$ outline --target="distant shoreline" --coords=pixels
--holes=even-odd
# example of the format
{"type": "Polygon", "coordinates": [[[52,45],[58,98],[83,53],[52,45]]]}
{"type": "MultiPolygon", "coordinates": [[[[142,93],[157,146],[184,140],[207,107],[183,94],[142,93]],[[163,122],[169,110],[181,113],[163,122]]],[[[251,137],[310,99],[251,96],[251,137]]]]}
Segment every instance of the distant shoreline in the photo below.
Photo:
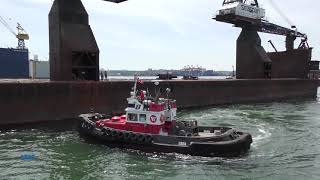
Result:
{"type": "Polygon", "coordinates": [[[157,76],[160,74],[170,74],[178,76],[182,76],[189,75],[200,77],[205,76],[232,76],[233,72],[231,71],[223,71],[203,70],[195,70],[191,71],[179,70],[150,70],[142,71],[122,70],[111,70],[105,71],[107,70],[102,70],[99,72],[107,73],[108,76],[132,76],[136,75],[143,76],[157,76]]]}

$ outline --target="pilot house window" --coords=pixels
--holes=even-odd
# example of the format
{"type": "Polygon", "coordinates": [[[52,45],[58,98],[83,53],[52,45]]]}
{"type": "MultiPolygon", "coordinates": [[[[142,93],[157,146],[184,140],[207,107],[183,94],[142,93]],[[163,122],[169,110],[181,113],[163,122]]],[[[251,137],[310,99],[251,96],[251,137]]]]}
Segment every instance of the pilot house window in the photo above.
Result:
{"type": "Polygon", "coordinates": [[[128,121],[138,121],[138,117],[137,114],[133,114],[129,113],[128,116],[128,121]]]}
{"type": "Polygon", "coordinates": [[[146,114],[140,114],[139,117],[139,122],[146,122],[146,114]]]}
{"type": "Polygon", "coordinates": [[[128,107],[131,108],[135,108],[135,104],[130,104],[129,102],[128,107]]]}

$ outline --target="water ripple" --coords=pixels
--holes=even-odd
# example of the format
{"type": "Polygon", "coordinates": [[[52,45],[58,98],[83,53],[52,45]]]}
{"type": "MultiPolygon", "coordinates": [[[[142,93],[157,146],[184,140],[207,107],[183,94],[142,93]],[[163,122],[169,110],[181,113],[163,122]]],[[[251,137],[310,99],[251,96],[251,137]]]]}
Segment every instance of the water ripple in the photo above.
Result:
{"type": "Polygon", "coordinates": [[[228,126],[249,132],[253,135],[253,142],[252,147],[248,155],[237,158],[215,158],[197,157],[173,153],[167,154],[144,153],[139,151],[110,148],[104,145],[90,144],[81,139],[73,127],[68,128],[62,123],[62,127],[67,129],[63,131],[42,126],[25,129],[18,129],[7,131],[0,131],[0,177],[7,179],[31,179],[38,177],[45,179],[165,179],[297,179],[318,179],[320,175],[319,170],[320,164],[320,112],[319,101],[271,103],[248,105],[235,105],[178,112],[180,119],[197,119],[201,125],[214,126],[228,126]],[[21,154],[35,154],[36,159],[32,161],[24,161],[20,159],[21,154]]]}

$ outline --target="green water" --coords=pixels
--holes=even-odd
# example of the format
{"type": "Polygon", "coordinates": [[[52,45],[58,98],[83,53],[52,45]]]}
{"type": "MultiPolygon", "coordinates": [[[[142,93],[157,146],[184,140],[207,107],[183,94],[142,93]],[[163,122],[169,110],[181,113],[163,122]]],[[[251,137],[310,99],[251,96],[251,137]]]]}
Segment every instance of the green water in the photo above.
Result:
{"type": "Polygon", "coordinates": [[[229,126],[250,132],[253,136],[252,148],[247,156],[236,158],[207,158],[176,154],[147,154],[137,151],[129,150],[111,149],[103,145],[89,144],[79,137],[74,125],[62,123],[48,124],[0,132],[0,179],[135,179],[240,179],[320,179],[320,100],[307,100],[303,101],[296,101],[248,105],[237,105],[179,112],[179,118],[197,118],[202,125],[215,126],[229,126]],[[22,160],[20,155],[31,154],[35,156],[35,160],[22,160]]]}

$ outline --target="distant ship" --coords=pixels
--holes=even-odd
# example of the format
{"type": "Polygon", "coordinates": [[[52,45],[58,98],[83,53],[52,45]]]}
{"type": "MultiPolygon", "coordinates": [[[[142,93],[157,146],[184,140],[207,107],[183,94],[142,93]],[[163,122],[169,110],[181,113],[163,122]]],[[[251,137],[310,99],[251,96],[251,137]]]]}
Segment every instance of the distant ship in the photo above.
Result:
{"type": "Polygon", "coordinates": [[[19,23],[17,23],[17,33],[14,31],[2,16],[0,16],[0,23],[5,27],[9,30],[8,31],[16,37],[18,41],[18,45],[17,48],[0,48],[0,78],[28,78],[29,76],[29,52],[25,45],[25,40],[29,40],[29,35],[19,23]]]}
{"type": "Polygon", "coordinates": [[[9,79],[14,78],[29,78],[29,53],[28,49],[5,48],[4,48],[0,48],[0,78],[7,78],[9,79]]]}

